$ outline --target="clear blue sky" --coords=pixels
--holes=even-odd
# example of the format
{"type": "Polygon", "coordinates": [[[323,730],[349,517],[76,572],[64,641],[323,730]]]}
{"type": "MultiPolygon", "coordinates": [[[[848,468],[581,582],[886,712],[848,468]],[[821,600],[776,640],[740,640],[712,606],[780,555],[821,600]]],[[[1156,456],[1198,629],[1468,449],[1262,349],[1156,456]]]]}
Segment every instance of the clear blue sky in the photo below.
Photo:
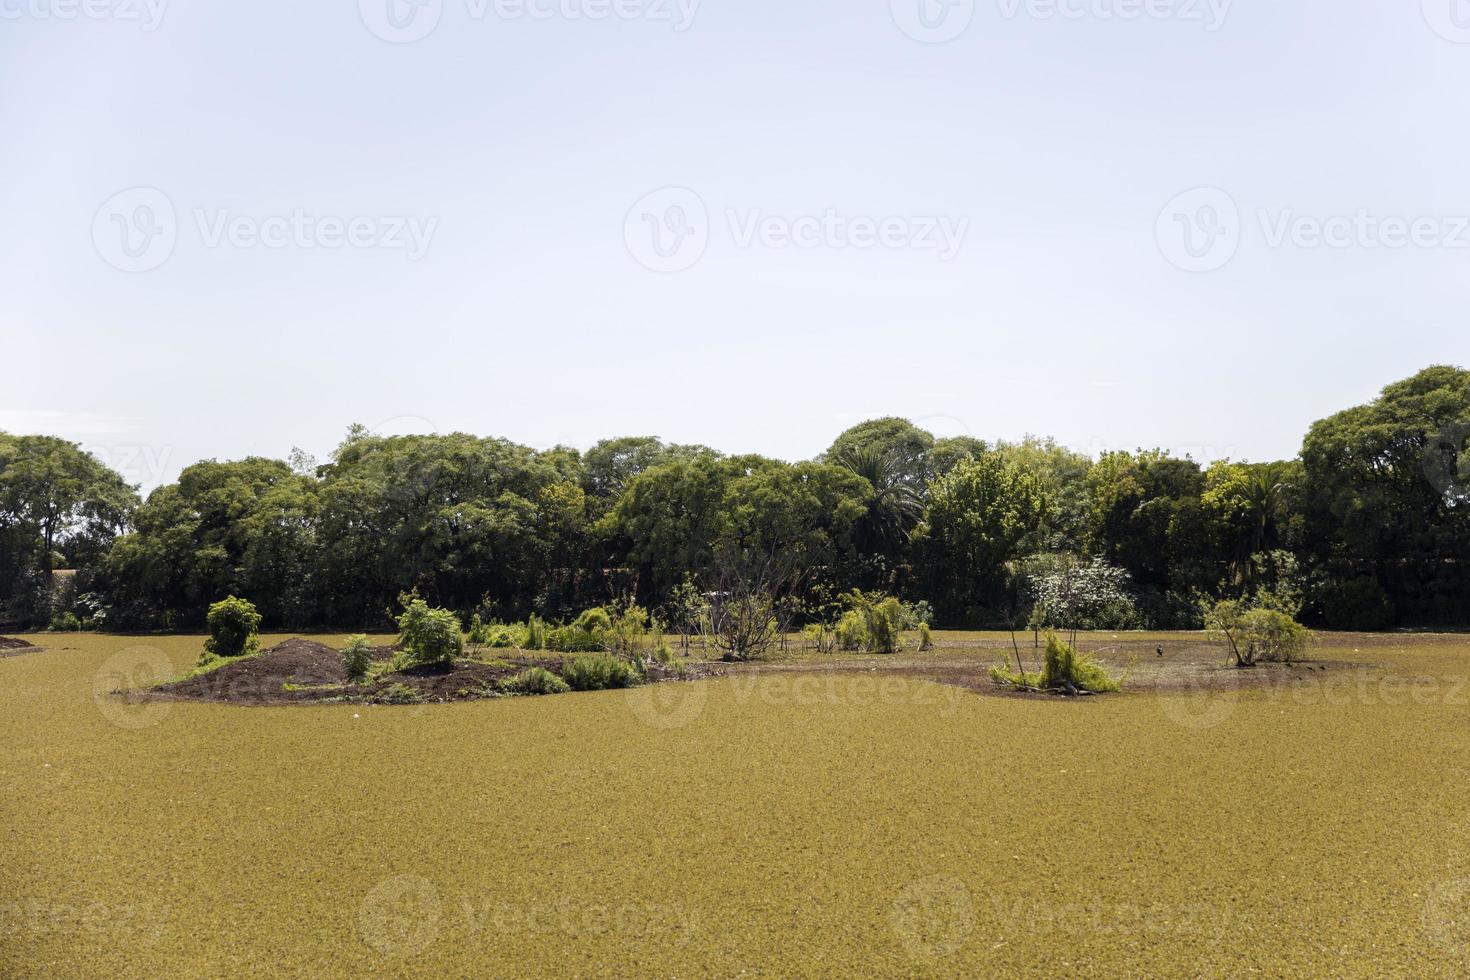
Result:
{"type": "Polygon", "coordinates": [[[1464,289],[1470,280],[1470,193],[1470,35],[1440,2],[1091,0],[1049,0],[702,0],[339,0],[233,3],[91,0],[90,14],[58,0],[0,0],[0,323],[4,327],[0,428],[78,438],[148,487],[200,457],[284,456],[295,444],[324,457],[353,420],[392,431],[463,430],[544,446],[643,433],[796,459],[819,453],[845,425],[888,413],[991,439],[1043,433],[1085,450],[1162,445],[1207,458],[1292,456],[1308,423],[1430,363],[1470,363],[1464,289]],[[1388,248],[1375,222],[1421,220],[1417,243],[1388,248]],[[1319,244],[1311,223],[1362,214],[1335,247],[1319,244]],[[939,218],[963,240],[934,249],[939,218]]]}

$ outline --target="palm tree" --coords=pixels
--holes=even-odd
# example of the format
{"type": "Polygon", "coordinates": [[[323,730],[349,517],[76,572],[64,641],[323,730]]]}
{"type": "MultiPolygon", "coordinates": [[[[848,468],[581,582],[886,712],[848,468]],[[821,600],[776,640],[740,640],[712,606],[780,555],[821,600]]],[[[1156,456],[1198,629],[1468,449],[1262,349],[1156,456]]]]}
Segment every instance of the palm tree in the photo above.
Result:
{"type": "Polygon", "coordinates": [[[859,545],[865,552],[896,553],[923,516],[923,499],[920,491],[904,473],[900,454],[869,449],[846,449],[834,455],[831,462],[865,479],[875,491],[869,501],[867,513],[859,525],[859,545]]]}

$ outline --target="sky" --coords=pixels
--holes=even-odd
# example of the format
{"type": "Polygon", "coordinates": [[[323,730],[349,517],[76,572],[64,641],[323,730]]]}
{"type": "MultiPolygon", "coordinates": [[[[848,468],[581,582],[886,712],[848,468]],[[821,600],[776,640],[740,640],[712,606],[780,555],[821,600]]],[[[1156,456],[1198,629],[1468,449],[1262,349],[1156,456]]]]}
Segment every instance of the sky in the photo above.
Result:
{"type": "Polygon", "coordinates": [[[790,459],[810,458],[859,420],[899,414],[941,434],[1013,439],[1040,433],[1087,452],[1160,446],[1204,460],[1292,457],[1309,425],[1432,363],[1470,364],[1464,300],[1470,277],[1470,3],[1457,0],[337,0],[207,3],[200,0],[0,0],[0,429],[73,438],[147,490],[200,458],[284,457],[296,446],[324,459],[354,421],[384,433],[470,431],[544,448],[637,433],[790,459]]]}

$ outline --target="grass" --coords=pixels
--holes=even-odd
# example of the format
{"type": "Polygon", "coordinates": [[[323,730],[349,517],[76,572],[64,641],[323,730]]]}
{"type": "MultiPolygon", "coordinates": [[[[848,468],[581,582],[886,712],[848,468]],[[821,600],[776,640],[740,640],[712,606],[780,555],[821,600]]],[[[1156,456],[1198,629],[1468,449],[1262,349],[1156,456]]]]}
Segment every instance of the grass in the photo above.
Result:
{"type": "MultiPolygon", "coordinates": [[[[1470,684],[1470,637],[1324,638],[1317,661],[1359,659],[1388,665],[1365,689],[1335,669],[1317,693],[1159,694],[1128,686],[1120,695],[1069,702],[981,696],[881,672],[837,675],[793,669],[584,695],[391,708],[354,705],[246,708],[190,703],[129,704],[105,696],[117,669],[135,686],[188,668],[199,653],[200,637],[143,638],[48,636],[49,650],[0,662],[0,976],[289,974],[376,975],[1217,975],[1456,976],[1470,969],[1470,684]]],[[[936,663],[1006,637],[936,633],[936,663]]]]}

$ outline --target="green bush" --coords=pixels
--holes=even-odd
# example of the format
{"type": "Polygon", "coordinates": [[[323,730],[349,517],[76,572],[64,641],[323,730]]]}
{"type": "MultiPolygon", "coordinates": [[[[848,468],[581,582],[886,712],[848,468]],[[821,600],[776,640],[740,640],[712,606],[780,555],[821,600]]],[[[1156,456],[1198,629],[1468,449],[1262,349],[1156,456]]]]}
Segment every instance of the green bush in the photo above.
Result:
{"type": "Polygon", "coordinates": [[[1047,634],[1042,671],[1039,686],[1044,689],[1055,691],[1068,691],[1077,690],[1098,693],[1117,691],[1119,686],[1094,659],[1078,654],[1074,648],[1052,633],[1047,634]]]}
{"type": "Polygon", "coordinates": [[[866,618],[856,609],[845,612],[839,620],[834,630],[837,648],[843,651],[852,652],[865,650],[869,642],[869,637],[866,618]]]}
{"type": "Polygon", "coordinates": [[[504,693],[516,695],[548,695],[565,693],[571,689],[568,683],[542,667],[532,667],[503,682],[499,686],[504,693]]]}
{"type": "Polygon", "coordinates": [[[612,628],[612,618],[606,609],[599,607],[594,607],[583,612],[572,624],[575,628],[584,632],[603,632],[612,628]]]}
{"type": "Polygon", "coordinates": [[[82,624],[79,618],[71,611],[65,611],[55,614],[52,618],[49,627],[51,631],[66,632],[77,632],[82,630],[82,624]]]}
{"type": "Polygon", "coordinates": [[[546,649],[561,652],[572,653],[595,652],[603,651],[605,647],[603,634],[585,631],[573,626],[566,626],[550,630],[546,637],[546,649]]]}
{"type": "Polygon", "coordinates": [[[458,618],[449,609],[431,608],[421,599],[414,598],[407,602],[404,613],[396,620],[400,630],[403,649],[397,663],[398,669],[451,664],[463,651],[463,642],[458,618]]]}
{"type": "Polygon", "coordinates": [[[931,651],[934,647],[933,637],[929,626],[926,622],[920,621],[918,626],[919,640],[919,651],[924,652],[931,651]]]}
{"type": "Polygon", "coordinates": [[[838,646],[844,651],[861,651],[875,653],[897,653],[905,621],[912,621],[912,613],[895,598],[877,593],[868,594],[855,590],[844,597],[850,608],[839,621],[836,629],[838,646]]]}
{"type": "Polygon", "coordinates": [[[360,681],[366,676],[371,664],[372,647],[365,635],[354,635],[349,638],[342,654],[344,667],[347,677],[354,682],[360,681]]]}
{"type": "Polygon", "coordinates": [[[427,697],[422,691],[402,683],[395,683],[378,693],[373,699],[373,703],[392,705],[420,704],[426,701],[427,697]]]}
{"type": "Polygon", "coordinates": [[[547,632],[544,622],[533,614],[527,621],[523,646],[525,650],[537,651],[546,649],[547,643],[547,632]]]}
{"type": "Polygon", "coordinates": [[[474,646],[485,646],[490,643],[491,633],[490,628],[485,625],[480,615],[476,612],[472,617],[466,638],[469,645],[474,646]]]}
{"type": "Polygon", "coordinates": [[[258,631],[262,619],[252,602],[232,596],[210,605],[207,616],[207,622],[210,638],[205,645],[206,652],[219,657],[237,657],[257,652],[259,648],[258,631]]]}
{"type": "Polygon", "coordinates": [[[637,682],[637,674],[633,666],[627,662],[607,654],[591,654],[577,657],[563,667],[563,677],[574,691],[591,691],[631,687],[637,682]]]}

